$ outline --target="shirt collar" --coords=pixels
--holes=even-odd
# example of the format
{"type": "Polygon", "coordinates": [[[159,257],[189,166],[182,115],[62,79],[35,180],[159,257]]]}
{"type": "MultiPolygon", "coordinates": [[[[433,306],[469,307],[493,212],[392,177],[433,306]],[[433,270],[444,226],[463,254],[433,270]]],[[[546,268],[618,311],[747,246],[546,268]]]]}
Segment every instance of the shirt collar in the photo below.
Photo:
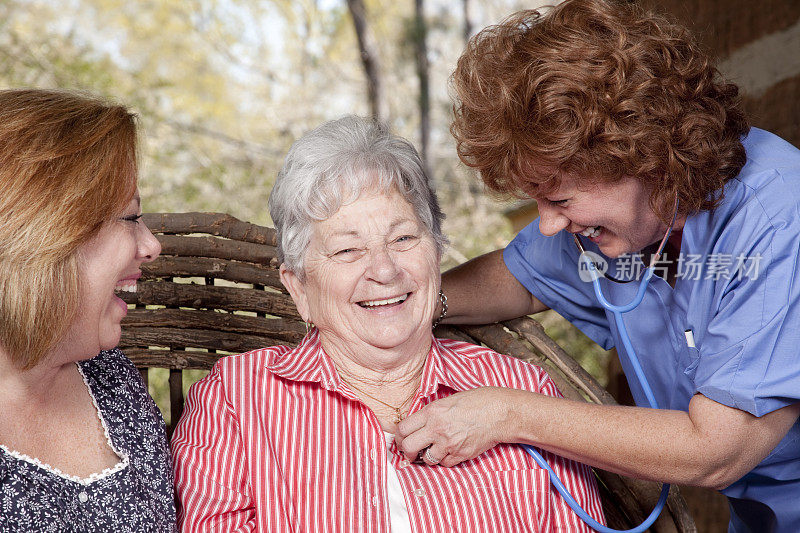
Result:
{"type": "MultiPolygon", "coordinates": [[[[348,397],[352,396],[346,386],[342,391],[342,382],[330,358],[323,350],[317,329],[313,327],[297,347],[291,350],[273,355],[266,368],[274,374],[291,381],[317,382],[326,389],[343,393],[348,397]]],[[[455,352],[450,346],[442,344],[439,340],[432,336],[431,348],[424,367],[420,386],[422,398],[426,398],[436,393],[439,386],[443,385],[457,392],[476,388],[483,385],[471,368],[464,355],[455,352]]]]}
{"type": "Polygon", "coordinates": [[[457,392],[479,387],[483,384],[469,366],[464,356],[455,352],[452,348],[433,337],[431,348],[422,377],[421,388],[423,398],[433,395],[438,389],[439,385],[443,385],[457,392]]]}
{"type": "Polygon", "coordinates": [[[318,382],[325,388],[331,390],[337,390],[339,383],[338,375],[332,362],[321,347],[318,328],[312,328],[305,336],[297,347],[286,352],[278,352],[271,356],[267,365],[267,369],[276,375],[288,380],[297,381],[318,382]]]}

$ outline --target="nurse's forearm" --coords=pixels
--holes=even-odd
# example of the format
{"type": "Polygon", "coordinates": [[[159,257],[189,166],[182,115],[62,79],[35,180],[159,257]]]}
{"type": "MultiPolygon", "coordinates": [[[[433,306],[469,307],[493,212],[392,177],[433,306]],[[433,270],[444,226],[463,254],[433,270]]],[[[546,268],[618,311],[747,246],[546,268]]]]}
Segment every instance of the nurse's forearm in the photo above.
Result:
{"type": "Polygon", "coordinates": [[[689,412],[616,406],[603,406],[544,396],[524,391],[513,390],[505,400],[507,414],[498,428],[500,441],[531,444],[612,472],[639,478],[719,489],[726,487],[754,468],[781,440],[798,418],[800,404],[784,408],[759,418],[697,395],[691,400],[689,412]]]}
{"type": "Polygon", "coordinates": [[[443,322],[455,324],[484,324],[506,320],[546,310],[547,307],[531,295],[525,287],[509,272],[504,263],[501,250],[497,250],[473,259],[444,273],[442,279],[442,289],[448,300],[448,314],[443,322]]]}

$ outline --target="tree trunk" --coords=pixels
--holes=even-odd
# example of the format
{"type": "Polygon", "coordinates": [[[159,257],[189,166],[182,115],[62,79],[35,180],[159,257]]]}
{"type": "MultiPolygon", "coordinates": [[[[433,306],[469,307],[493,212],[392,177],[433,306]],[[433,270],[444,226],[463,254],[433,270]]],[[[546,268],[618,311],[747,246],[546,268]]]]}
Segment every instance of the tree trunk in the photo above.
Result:
{"type": "Polygon", "coordinates": [[[429,65],[427,47],[427,27],[424,15],[424,0],[415,0],[415,8],[414,41],[416,53],[416,67],[419,83],[419,97],[418,95],[420,118],[420,154],[425,167],[426,174],[432,179],[429,157],[430,120],[429,65]]]}
{"type": "Polygon", "coordinates": [[[467,44],[472,35],[473,29],[473,25],[471,15],[470,5],[470,0],[462,0],[463,16],[463,34],[465,46],[467,44]]]}
{"type": "Polygon", "coordinates": [[[347,0],[348,8],[352,18],[359,46],[359,50],[367,81],[368,98],[371,116],[380,121],[386,121],[388,117],[383,92],[381,69],[377,45],[367,20],[366,10],[363,0],[347,0]]]}

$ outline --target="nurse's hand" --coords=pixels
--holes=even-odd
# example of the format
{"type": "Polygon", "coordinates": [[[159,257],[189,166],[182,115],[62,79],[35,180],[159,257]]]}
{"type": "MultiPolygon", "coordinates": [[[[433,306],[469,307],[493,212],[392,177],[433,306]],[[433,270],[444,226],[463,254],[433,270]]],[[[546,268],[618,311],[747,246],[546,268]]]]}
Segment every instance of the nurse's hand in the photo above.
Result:
{"type": "Polygon", "coordinates": [[[433,402],[406,418],[397,425],[395,441],[398,447],[410,461],[414,461],[426,448],[430,448],[423,456],[425,462],[450,467],[475,457],[503,441],[504,428],[508,420],[507,390],[495,387],[483,387],[457,393],[433,402]]]}

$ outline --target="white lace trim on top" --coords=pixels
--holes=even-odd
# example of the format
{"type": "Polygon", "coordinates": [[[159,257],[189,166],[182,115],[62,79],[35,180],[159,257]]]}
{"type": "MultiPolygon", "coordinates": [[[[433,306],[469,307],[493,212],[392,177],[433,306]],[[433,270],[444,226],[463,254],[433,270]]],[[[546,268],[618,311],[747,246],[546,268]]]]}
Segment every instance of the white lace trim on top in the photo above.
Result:
{"type": "Polygon", "coordinates": [[[34,465],[54,475],[81,485],[86,486],[103,479],[127,467],[129,463],[128,457],[125,455],[121,461],[114,466],[105,469],[101,472],[92,474],[86,478],[82,478],[62,472],[61,470],[28,455],[11,450],[4,445],[0,444],[0,449],[4,450],[7,454],[17,459],[34,465]]]}
{"type": "Polygon", "coordinates": [[[103,428],[107,443],[110,448],[120,459],[118,463],[112,467],[106,468],[101,472],[91,474],[88,478],[83,478],[65,473],[59,469],[30,456],[10,449],[0,443],[0,448],[10,455],[18,460],[24,461],[34,465],[54,475],[81,485],[86,486],[90,484],[101,480],[128,467],[129,465],[129,456],[116,449],[110,437],[107,425],[103,417],[91,388],[82,369],[78,363],[76,363],[79,372],[88,391],[100,422],[103,428]]]}

